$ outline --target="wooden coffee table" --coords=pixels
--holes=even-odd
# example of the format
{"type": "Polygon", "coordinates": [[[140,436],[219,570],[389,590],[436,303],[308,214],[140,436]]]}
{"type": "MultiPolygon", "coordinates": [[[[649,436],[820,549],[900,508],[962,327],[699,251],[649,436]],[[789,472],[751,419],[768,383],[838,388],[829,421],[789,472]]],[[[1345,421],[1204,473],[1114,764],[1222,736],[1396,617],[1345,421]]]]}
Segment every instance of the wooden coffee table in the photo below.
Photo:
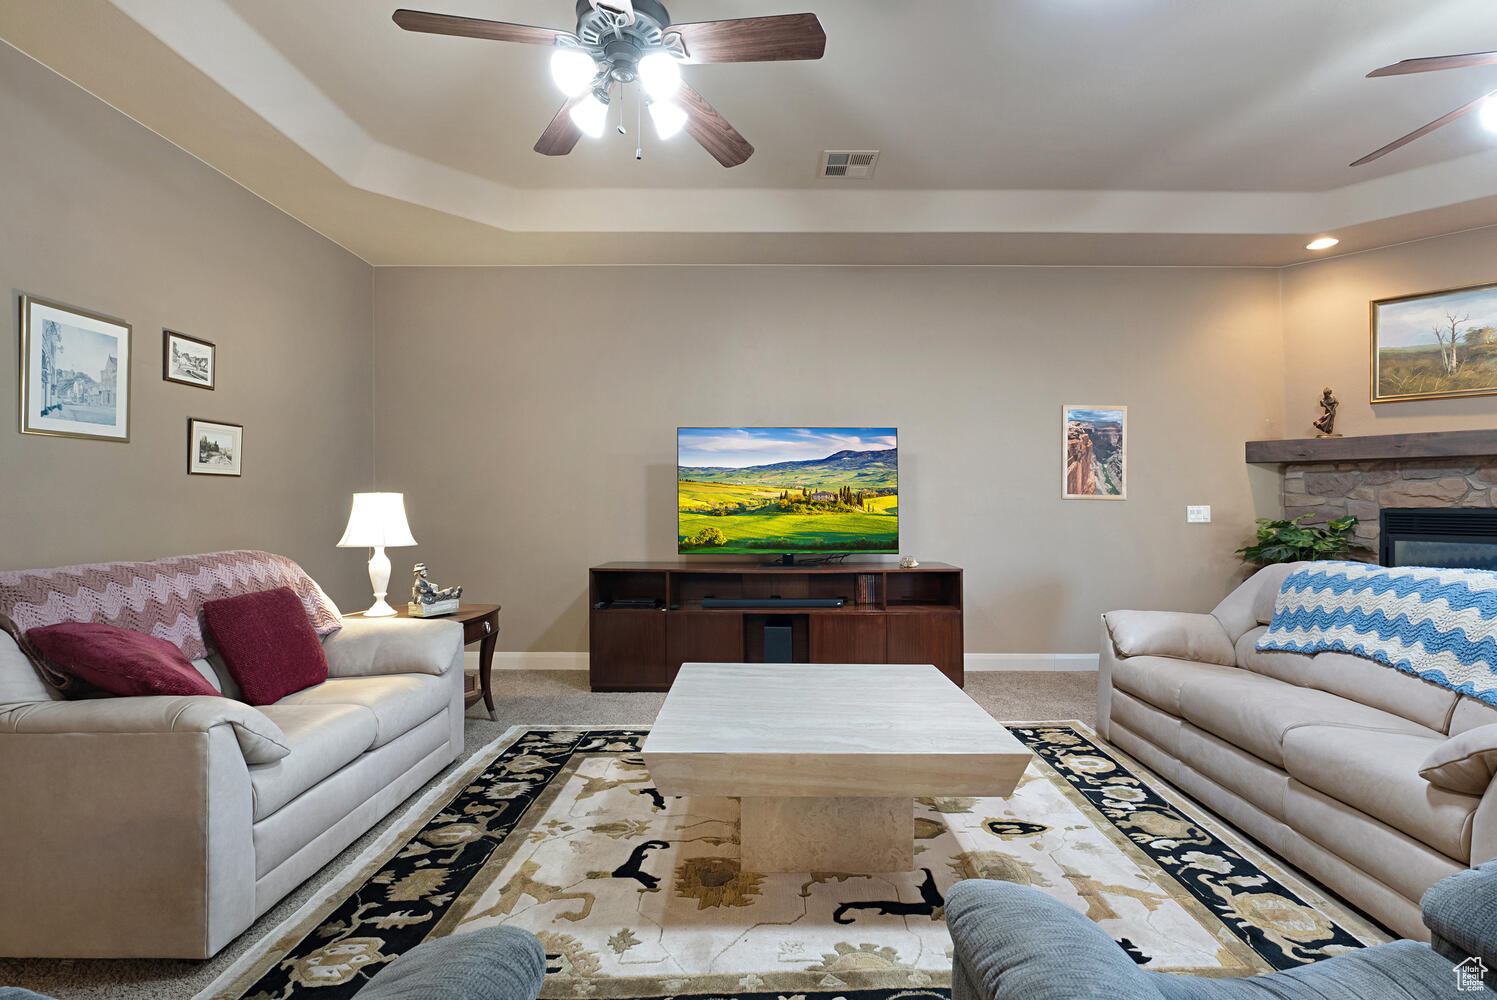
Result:
{"type": "Polygon", "coordinates": [[[664,794],[741,797],[741,863],[745,870],[760,872],[887,872],[911,870],[914,863],[914,797],[919,796],[1007,796],[1014,790],[1032,755],[1021,743],[933,666],[921,665],[729,664],[683,664],[643,747],[643,756],[657,790],[664,794]]]}

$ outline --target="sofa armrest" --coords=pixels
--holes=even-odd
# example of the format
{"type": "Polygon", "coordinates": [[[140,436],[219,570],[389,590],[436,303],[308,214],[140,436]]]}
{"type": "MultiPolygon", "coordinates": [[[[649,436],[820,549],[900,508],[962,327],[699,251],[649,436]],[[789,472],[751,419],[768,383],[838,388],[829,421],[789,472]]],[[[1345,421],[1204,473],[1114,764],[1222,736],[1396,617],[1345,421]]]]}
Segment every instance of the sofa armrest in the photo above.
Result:
{"type": "Polygon", "coordinates": [[[1140,969],[1126,952],[1084,915],[1033,888],[999,881],[965,880],[950,888],[944,913],[954,943],[953,1000],[1004,1000],[1011,997],[1027,1000],[1118,1000],[1164,1000],[1150,974],[1140,969]]]}
{"type": "Polygon", "coordinates": [[[1236,666],[1236,655],[1233,643],[1222,623],[1214,615],[1179,612],[1126,610],[1108,612],[1104,617],[1115,651],[1121,657],[1153,655],[1232,666],[1236,666]]]}
{"type": "Polygon", "coordinates": [[[248,764],[270,763],[289,755],[289,742],[277,725],[255,708],[228,698],[212,696],[143,696],[11,704],[0,709],[0,734],[135,734],[206,733],[219,725],[230,725],[248,764]]]}
{"type": "Polygon", "coordinates": [[[1474,868],[1445,878],[1426,890],[1421,900],[1422,918],[1432,935],[1431,946],[1437,952],[1453,962],[1461,962],[1473,956],[1480,957],[1485,965],[1497,973],[1497,907],[1492,906],[1497,894],[1497,859],[1474,868]]]}
{"type": "Polygon", "coordinates": [[[326,638],[323,647],[328,663],[330,677],[364,676],[406,673],[421,673],[441,676],[454,669],[462,671],[463,629],[459,623],[451,621],[396,618],[344,617],[342,629],[326,638]]]}

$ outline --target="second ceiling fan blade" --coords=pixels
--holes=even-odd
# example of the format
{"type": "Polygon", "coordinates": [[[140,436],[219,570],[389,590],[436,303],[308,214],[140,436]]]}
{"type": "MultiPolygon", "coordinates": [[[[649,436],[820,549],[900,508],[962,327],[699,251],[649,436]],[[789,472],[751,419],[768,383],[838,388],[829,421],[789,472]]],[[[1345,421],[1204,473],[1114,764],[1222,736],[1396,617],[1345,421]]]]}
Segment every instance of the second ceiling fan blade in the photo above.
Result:
{"type": "Polygon", "coordinates": [[[1376,69],[1366,75],[1370,77],[1381,77],[1410,74],[1474,66],[1492,65],[1497,64],[1497,51],[1488,51],[1466,54],[1408,59],[1376,69]]]}
{"type": "Polygon", "coordinates": [[[553,45],[558,35],[570,35],[570,32],[513,23],[403,9],[398,9],[392,17],[399,27],[409,31],[542,45],[553,45]]]}
{"type": "Polygon", "coordinates": [[[665,31],[681,33],[689,63],[721,63],[820,59],[825,51],[826,34],[814,13],[803,13],[672,25],[665,31]]]}
{"type": "Polygon", "coordinates": [[[1363,165],[1414,141],[1452,122],[1477,109],[1487,100],[1497,94],[1496,89],[1405,135],[1351,163],[1353,167],[1363,165]]]}
{"type": "Polygon", "coordinates": [[[686,131],[724,167],[733,167],[746,161],[754,153],[754,147],[695,90],[683,82],[675,97],[687,115],[686,131]]]}
{"type": "Polygon", "coordinates": [[[573,107],[589,94],[585,93],[566,101],[543,132],[534,147],[534,151],[550,156],[567,155],[573,150],[582,136],[582,132],[569,116],[573,107]]]}

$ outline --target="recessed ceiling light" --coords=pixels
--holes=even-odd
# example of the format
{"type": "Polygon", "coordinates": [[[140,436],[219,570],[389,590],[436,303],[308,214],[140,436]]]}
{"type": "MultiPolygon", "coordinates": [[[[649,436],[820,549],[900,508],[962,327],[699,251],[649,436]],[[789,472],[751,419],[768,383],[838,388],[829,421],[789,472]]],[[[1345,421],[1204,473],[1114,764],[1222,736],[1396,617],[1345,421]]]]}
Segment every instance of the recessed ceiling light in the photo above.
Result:
{"type": "Polygon", "coordinates": [[[1306,249],[1314,251],[1328,249],[1338,244],[1339,240],[1334,237],[1327,236],[1315,239],[1306,245],[1306,249]]]}

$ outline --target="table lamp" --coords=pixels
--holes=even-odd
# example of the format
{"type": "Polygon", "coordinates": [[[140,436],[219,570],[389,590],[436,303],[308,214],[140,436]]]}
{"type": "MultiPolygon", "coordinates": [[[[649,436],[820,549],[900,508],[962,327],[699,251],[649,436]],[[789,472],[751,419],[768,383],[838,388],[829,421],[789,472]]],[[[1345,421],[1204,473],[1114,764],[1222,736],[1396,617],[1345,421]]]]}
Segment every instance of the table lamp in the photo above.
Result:
{"type": "Polygon", "coordinates": [[[363,614],[367,617],[383,617],[397,614],[396,610],[385,600],[390,576],[391,564],[384,551],[385,547],[412,546],[416,544],[409,528],[403,502],[403,493],[354,493],[352,508],[346,529],[337,547],[369,547],[374,550],[368,564],[369,575],[375,601],[363,614]]]}

